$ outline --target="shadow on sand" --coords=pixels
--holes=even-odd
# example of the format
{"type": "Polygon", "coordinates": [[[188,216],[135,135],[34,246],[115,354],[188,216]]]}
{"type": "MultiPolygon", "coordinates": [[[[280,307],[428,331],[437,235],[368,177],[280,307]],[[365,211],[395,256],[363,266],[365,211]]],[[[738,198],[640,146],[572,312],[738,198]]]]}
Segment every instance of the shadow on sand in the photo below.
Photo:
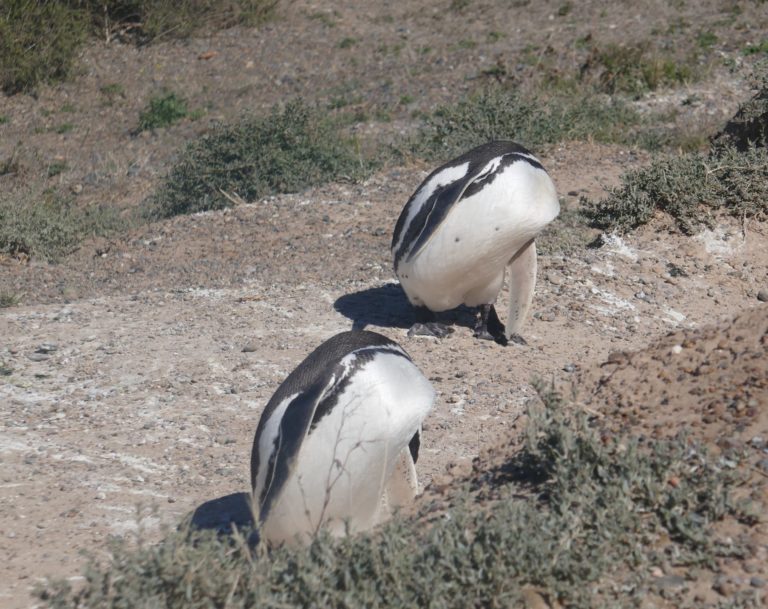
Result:
{"type": "Polygon", "coordinates": [[[192,514],[190,523],[193,529],[215,531],[220,534],[230,534],[234,525],[239,529],[251,529],[254,525],[250,504],[250,494],[245,492],[239,492],[207,501],[196,508],[192,514]]]}
{"type": "MultiPolygon", "coordinates": [[[[344,295],[338,298],[334,304],[335,310],[353,321],[353,330],[362,330],[369,326],[374,326],[407,329],[416,322],[415,309],[409,302],[401,286],[397,283],[388,283],[383,285],[344,295]]],[[[475,312],[470,308],[462,306],[453,310],[438,314],[438,318],[445,323],[473,328],[475,321],[475,312]]]]}
{"type": "Polygon", "coordinates": [[[361,330],[370,325],[384,327],[408,328],[414,323],[415,319],[414,311],[400,285],[396,283],[389,283],[376,287],[370,288],[341,296],[334,302],[334,308],[340,313],[353,321],[353,329],[361,330]]]}

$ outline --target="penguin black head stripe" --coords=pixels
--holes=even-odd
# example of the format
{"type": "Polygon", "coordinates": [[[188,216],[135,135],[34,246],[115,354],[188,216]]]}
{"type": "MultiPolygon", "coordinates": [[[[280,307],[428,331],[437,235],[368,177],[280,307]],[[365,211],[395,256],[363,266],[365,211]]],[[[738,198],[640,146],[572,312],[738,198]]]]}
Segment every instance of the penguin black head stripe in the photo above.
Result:
{"type": "Polygon", "coordinates": [[[351,530],[364,530],[373,526],[388,515],[389,507],[401,505],[414,497],[418,488],[414,464],[418,448],[420,427],[434,400],[434,390],[403,349],[393,341],[373,332],[343,332],[329,339],[309,355],[284,381],[270,400],[260,418],[253,445],[251,463],[253,498],[262,537],[273,543],[309,537],[321,527],[329,528],[332,533],[343,534],[348,523],[351,530]]]}
{"type": "Polygon", "coordinates": [[[517,336],[530,307],[536,278],[536,252],[534,238],[559,214],[559,203],[554,185],[538,159],[522,146],[510,141],[494,141],[469,151],[432,172],[409,199],[396,223],[391,246],[395,271],[411,303],[416,306],[420,320],[410,332],[444,336],[448,329],[434,321],[434,313],[454,308],[462,304],[480,307],[480,318],[474,332],[477,337],[505,343],[508,338],[517,336]],[[506,268],[509,268],[510,300],[506,332],[497,315],[494,304],[503,283],[506,268]]]}

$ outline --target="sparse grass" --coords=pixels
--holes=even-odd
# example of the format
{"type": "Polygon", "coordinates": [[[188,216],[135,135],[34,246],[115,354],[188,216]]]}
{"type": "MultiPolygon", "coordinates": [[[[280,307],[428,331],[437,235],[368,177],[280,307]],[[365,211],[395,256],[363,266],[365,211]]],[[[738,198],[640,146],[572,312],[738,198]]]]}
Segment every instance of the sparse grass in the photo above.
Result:
{"type": "Polygon", "coordinates": [[[448,159],[484,142],[494,139],[512,139],[535,149],[545,144],[566,140],[592,138],[601,141],[625,141],[631,138],[633,130],[641,122],[639,115],[621,102],[594,97],[574,97],[529,99],[501,87],[494,87],[464,99],[456,104],[439,107],[425,119],[425,123],[414,140],[409,144],[411,152],[426,159],[448,159]]]}
{"type": "Polygon", "coordinates": [[[111,83],[100,87],[99,92],[103,97],[105,105],[112,105],[118,97],[125,97],[124,87],[118,83],[111,83]]]}
{"type": "MultiPolygon", "coordinates": [[[[582,80],[595,86],[598,90],[612,95],[618,93],[637,96],[664,86],[675,86],[697,79],[697,72],[692,61],[684,61],[654,51],[646,44],[626,45],[608,44],[604,46],[596,46],[591,50],[590,55],[581,72],[582,80]]],[[[710,41],[711,37],[706,37],[704,41],[710,41]]]]}
{"type": "Polygon", "coordinates": [[[648,167],[630,172],[623,176],[621,186],[611,189],[606,197],[597,202],[585,201],[587,217],[594,226],[607,230],[625,232],[647,223],[659,212],[669,215],[683,233],[692,234],[703,226],[713,227],[719,215],[726,214],[739,219],[754,217],[765,220],[768,216],[768,148],[750,148],[743,152],[732,148],[715,150],[710,154],[694,153],[659,158],[648,167]]]}
{"type": "Polygon", "coordinates": [[[191,143],[181,155],[157,193],[148,203],[146,214],[152,219],[225,207],[232,204],[222,191],[249,201],[271,194],[298,191],[313,185],[340,179],[355,179],[366,175],[372,164],[359,155],[354,141],[343,136],[336,122],[327,114],[300,101],[293,101],[263,117],[247,117],[235,123],[218,126],[210,133],[191,143]]]}
{"type": "Polygon", "coordinates": [[[32,90],[40,82],[49,82],[65,79],[72,73],[77,51],[87,37],[87,19],[83,11],[71,9],[65,2],[44,2],[37,0],[5,0],[0,5],[0,87],[9,94],[32,90]]]}
{"type": "Polygon", "coordinates": [[[157,129],[170,126],[188,116],[189,112],[187,108],[187,103],[185,99],[173,92],[166,92],[152,97],[145,108],[140,112],[137,132],[145,131],[149,130],[153,131],[157,129]]]}
{"type": "Polygon", "coordinates": [[[756,44],[750,44],[745,47],[742,52],[745,56],[763,54],[768,55],[768,38],[767,38],[756,44]]]}
{"type": "Polygon", "coordinates": [[[90,37],[96,35],[106,39],[127,38],[143,43],[162,37],[184,38],[197,31],[218,29],[240,24],[252,26],[269,19],[274,12],[278,0],[183,0],[171,3],[164,0],[64,0],[55,2],[39,0],[4,0],[0,5],[0,87],[7,93],[31,91],[41,82],[56,82],[67,78],[72,73],[79,48],[90,37]]]}
{"type": "Polygon", "coordinates": [[[46,173],[47,177],[54,177],[61,174],[68,169],[66,162],[62,161],[53,161],[47,168],[46,173]]]}
{"type": "Polygon", "coordinates": [[[54,261],[73,251],[84,238],[96,235],[107,235],[124,229],[126,223],[113,208],[98,206],[83,209],[76,206],[72,199],[53,192],[30,187],[22,191],[0,193],[0,253],[15,256],[25,256],[54,261]]]}
{"type": "Polygon", "coordinates": [[[278,0],[183,0],[170,3],[164,0],[69,0],[71,4],[79,5],[87,11],[95,33],[107,39],[129,36],[142,43],[160,38],[185,38],[196,32],[227,28],[237,25],[255,26],[269,19],[274,13],[278,0]]]}
{"type": "Polygon", "coordinates": [[[734,117],[728,122],[722,131],[713,140],[713,146],[718,149],[722,148],[733,147],[743,151],[751,146],[768,147],[768,65],[762,67],[762,85],[758,93],[749,100],[741,105],[734,117]]]}
{"type": "MultiPolygon", "coordinates": [[[[15,293],[0,293],[0,308],[8,308],[13,307],[18,305],[20,301],[20,296],[15,293]]],[[[4,366],[0,365],[0,375],[3,374],[2,370],[4,366]]]]}
{"type": "MultiPolygon", "coordinates": [[[[720,539],[712,524],[724,518],[748,519],[731,494],[738,481],[736,473],[721,467],[684,439],[643,443],[596,430],[586,416],[565,406],[557,394],[543,393],[543,403],[530,407],[525,447],[497,469],[486,472],[480,486],[458,496],[445,514],[425,514],[414,520],[395,519],[374,533],[334,540],[322,534],[307,548],[250,549],[240,533],[225,539],[206,534],[171,533],[159,544],[113,542],[111,564],[90,564],[81,588],[73,593],[65,581],[52,584],[38,594],[49,607],[196,609],[206,607],[423,607],[448,608],[533,606],[523,601],[523,586],[534,585],[557,607],[636,607],[655,598],[652,570],[673,561],[677,570],[712,568],[718,557],[736,551],[747,551],[734,540],[720,539]],[[489,483],[493,485],[490,499],[482,499],[489,483]]],[[[671,606],[684,606],[686,588],[662,591],[671,606]]]]}

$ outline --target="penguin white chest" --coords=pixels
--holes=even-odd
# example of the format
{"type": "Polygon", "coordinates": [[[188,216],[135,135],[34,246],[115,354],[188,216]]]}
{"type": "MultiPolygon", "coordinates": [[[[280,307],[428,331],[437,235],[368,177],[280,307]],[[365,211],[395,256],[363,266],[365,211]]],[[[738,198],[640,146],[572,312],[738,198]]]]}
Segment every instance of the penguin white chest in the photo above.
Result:
{"type": "Polygon", "coordinates": [[[410,300],[415,304],[422,304],[434,311],[448,310],[461,304],[474,305],[493,302],[502,285],[505,266],[514,255],[558,214],[559,206],[553,185],[546,172],[525,162],[518,162],[510,165],[496,175],[486,184],[465,195],[450,211],[421,250],[407,260],[401,262],[397,274],[410,300]]]}
{"type": "Polygon", "coordinates": [[[302,444],[294,469],[262,526],[264,535],[273,542],[292,540],[296,535],[311,536],[322,526],[337,534],[343,534],[348,525],[352,531],[364,530],[378,523],[384,492],[400,455],[418,429],[434,401],[434,389],[409,360],[394,354],[378,354],[375,358],[356,371],[344,388],[332,397],[336,404],[313,424],[302,444]]]}

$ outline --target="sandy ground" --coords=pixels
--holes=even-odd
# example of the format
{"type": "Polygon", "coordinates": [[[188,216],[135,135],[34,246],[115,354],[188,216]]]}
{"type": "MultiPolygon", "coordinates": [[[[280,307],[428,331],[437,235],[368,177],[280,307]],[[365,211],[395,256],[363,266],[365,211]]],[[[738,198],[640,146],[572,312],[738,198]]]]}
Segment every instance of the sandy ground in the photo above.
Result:
{"type": "MultiPolygon", "coordinates": [[[[439,399],[425,426],[418,470],[423,485],[451,471],[469,471],[501,435],[519,433],[519,419],[536,377],[583,387],[588,408],[610,410],[626,428],[659,420],[672,429],[710,415],[735,426],[746,416],[739,438],[768,437],[764,417],[751,420],[748,412],[765,412],[765,394],[733,395],[723,393],[720,407],[692,392],[662,393],[658,375],[675,362],[664,353],[685,340],[657,346],[669,332],[697,332],[754,308],[755,349],[765,348],[765,305],[757,296],[768,288],[768,225],[727,223],[690,239],[668,232],[662,219],[626,238],[609,236],[602,247],[560,255],[554,234],[542,236],[539,280],[524,346],[501,347],[472,339],[470,311],[455,311],[456,333],[442,341],[406,338],[413,314],[392,274],[388,243],[400,208],[432,167],[412,165],[385,169],[361,184],[332,184],[297,194],[272,197],[225,211],[178,218],[145,227],[121,238],[88,242],[60,263],[0,259],[0,293],[19,295],[20,305],[0,310],[0,554],[0,605],[12,609],[31,606],[31,588],[46,576],[79,578],[84,561],[81,550],[105,558],[109,536],[126,536],[141,526],[152,536],[204,503],[248,490],[250,448],[260,411],[283,378],[322,340],[349,327],[367,327],[399,340],[436,387],[439,399]],[[633,395],[645,395],[645,404],[630,403],[633,395]],[[658,362],[649,368],[626,363],[658,362]]],[[[80,75],[72,82],[0,100],[0,161],[14,160],[0,187],[10,189],[36,184],[71,193],[78,204],[105,203],[130,209],[154,190],[181,146],[213,124],[299,95],[369,116],[352,129],[363,136],[380,131],[394,137],[414,128],[414,112],[428,111],[500,76],[506,84],[526,88],[532,79],[578,68],[590,51],[577,40],[601,43],[663,39],[683,54],[697,51],[700,30],[718,33],[717,54],[721,59],[703,81],[647,95],[636,103],[641,110],[670,110],[670,128],[718,127],[751,95],[740,67],[744,45],[761,41],[768,26],[760,3],[741,2],[738,12],[717,1],[673,5],[654,0],[631,4],[588,1],[561,13],[550,3],[469,2],[463,10],[439,0],[422,3],[341,2],[330,10],[302,0],[281,6],[279,18],[260,30],[236,29],[179,43],[170,41],[140,48],[100,42],[83,52],[80,75]],[[204,118],[133,137],[140,110],[165,87],[179,92],[204,118]],[[65,169],[46,178],[53,163],[65,169]]],[[[624,172],[649,161],[648,153],[592,143],[568,143],[542,153],[567,210],[574,209],[581,194],[596,198],[624,172]]],[[[714,368],[713,386],[746,385],[743,357],[737,366],[714,368]]],[[[726,334],[706,341],[726,346],[738,336],[726,334]]],[[[765,378],[765,361],[755,358],[755,376],[765,378]]],[[[717,446],[722,434],[703,435],[717,446]]]]}
{"type": "MultiPolygon", "coordinates": [[[[114,245],[102,256],[103,244],[88,244],[71,263],[42,269],[13,263],[4,268],[3,279],[22,289],[38,284],[78,286],[83,293],[65,301],[4,309],[0,315],[0,355],[5,375],[0,386],[0,484],[0,547],[10,558],[1,566],[2,595],[10,608],[27,606],[30,586],[44,576],[78,577],[82,550],[103,554],[108,536],[125,535],[141,526],[151,533],[163,522],[172,525],[204,502],[248,490],[250,448],[259,413],[279,383],[308,352],[329,336],[351,327],[368,327],[400,341],[439,391],[437,403],[425,426],[418,470],[423,485],[450,466],[468,466],[484,447],[511,429],[532,393],[533,378],[569,382],[591,366],[644,346],[671,331],[714,324],[748,308],[765,306],[756,298],[768,275],[764,225],[732,226],[685,239],[650,227],[629,238],[610,237],[604,246],[569,256],[543,255],[532,317],[524,332],[530,346],[501,347],[472,339],[470,311],[455,311],[456,333],[441,341],[406,337],[413,314],[388,265],[389,230],[408,191],[426,175],[423,169],[401,170],[402,186],[393,186],[392,175],[379,175],[359,186],[330,186],[300,195],[277,197],[252,205],[177,219],[148,228],[146,234],[114,245]],[[238,270],[218,275],[218,268],[238,270]]],[[[553,178],[569,190],[589,189],[594,176],[576,176],[554,163],[553,178]]],[[[667,418],[670,425],[684,422],[685,408],[667,418]]],[[[632,377],[640,386],[649,381],[639,372],[632,377]]]]}

